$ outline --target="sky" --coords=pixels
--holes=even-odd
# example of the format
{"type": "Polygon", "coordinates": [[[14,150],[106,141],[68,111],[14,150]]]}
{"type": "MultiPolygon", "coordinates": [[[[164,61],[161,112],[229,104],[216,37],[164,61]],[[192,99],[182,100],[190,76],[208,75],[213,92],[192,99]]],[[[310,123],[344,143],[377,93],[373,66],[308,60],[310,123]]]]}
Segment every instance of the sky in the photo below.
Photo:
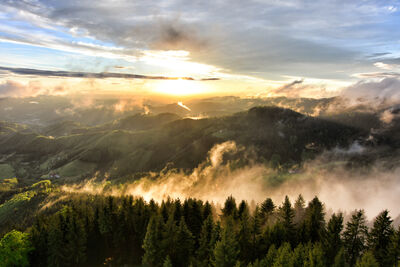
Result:
{"type": "Polygon", "coordinates": [[[362,83],[379,82],[386,79],[397,80],[400,76],[400,1],[342,0],[289,0],[285,1],[271,0],[232,1],[222,0],[173,0],[159,1],[137,0],[67,0],[0,0],[0,96],[27,96],[35,94],[66,94],[78,91],[99,92],[115,91],[133,94],[213,95],[267,96],[282,94],[287,96],[324,97],[332,96],[362,83]],[[113,74],[100,77],[96,74],[104,72],[129,74],[122,77],[113,74]]]}

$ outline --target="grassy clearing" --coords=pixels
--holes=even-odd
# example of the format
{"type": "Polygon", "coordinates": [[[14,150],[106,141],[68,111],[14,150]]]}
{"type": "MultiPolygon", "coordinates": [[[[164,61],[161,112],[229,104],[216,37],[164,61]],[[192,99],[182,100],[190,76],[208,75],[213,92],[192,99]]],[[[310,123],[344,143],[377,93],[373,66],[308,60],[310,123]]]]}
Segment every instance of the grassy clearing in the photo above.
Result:
{"type": "Polygon", "coordinates": [[[85,162],[79,160],[75,160],[59,168],[54,172],[58,173],[61,177],[73,177],[86,174],[93,172],[97,164],[85,162]]]}
{"type": "Polygon", "coordinates": [[[13,178],[15,175],[13,167],[9,164],[0,164],[0,179],[2,179],[13,178]]]}

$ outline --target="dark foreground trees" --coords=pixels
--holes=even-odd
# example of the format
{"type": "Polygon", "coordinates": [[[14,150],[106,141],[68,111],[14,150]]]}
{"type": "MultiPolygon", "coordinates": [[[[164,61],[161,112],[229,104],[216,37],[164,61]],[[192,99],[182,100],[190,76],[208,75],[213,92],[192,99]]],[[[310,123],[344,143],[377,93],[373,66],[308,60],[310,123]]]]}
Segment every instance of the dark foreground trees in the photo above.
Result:
{"type": "Polygon", "coordinates": [[[363,210],[355,211],[345,226],[342,214],[334,214],[328,219],[325,214],[324,205],[316,198],[306,204],[300,196],[293,207],[288,197],[278,208],[269,198],[252,211],[244,200],[238,205],[233,197],[229,197],[221,209],[200,200],[190,199],[183,201],[169,199],[161,203],[147,202],[141,198],[74,195],[37,215],[35,223],[24,233],[13,231],[4,236],[0,242],[0,266],[23,266],[29,264],[33,266],[150,266],[154,267],[171,266],[181,267],[186,266],[208,266],[223,267],[227,266],[272,267],[287,266],[292,267],[303,266],[397,266],[400,253],[400,230],[393,229],[392,220],[386,210],[377,216],[369,230],[363,210]]]}

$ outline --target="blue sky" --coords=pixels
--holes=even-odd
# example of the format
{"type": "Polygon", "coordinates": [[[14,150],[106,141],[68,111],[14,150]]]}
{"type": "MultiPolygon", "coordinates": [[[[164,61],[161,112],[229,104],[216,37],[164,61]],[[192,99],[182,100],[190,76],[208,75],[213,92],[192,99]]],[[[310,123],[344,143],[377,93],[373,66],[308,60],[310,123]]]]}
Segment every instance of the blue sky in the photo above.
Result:
{"type": "Polygon", "coordinates": [[[368,79],[398,78],[400,74],[400,2],[360,0],[355,1],[337,0],[312,1],[308,0],[255,0],[251,1],[199,0],[190,1],[178,0],[157,1],[101,0],[97,1],[81,0],[60,1],[54,0],[2,0],[0,4],[0,67],[19,67],[55,70],[95,72],[124,72],[148,75],[179,76],[191,76],[196,78],[219,77],[223,80],[243,81],[243,88],[253,88],[244,83],[257,81],[257,87],[283,83],[297,79],[326,86],[340,86],[368,79]]]}

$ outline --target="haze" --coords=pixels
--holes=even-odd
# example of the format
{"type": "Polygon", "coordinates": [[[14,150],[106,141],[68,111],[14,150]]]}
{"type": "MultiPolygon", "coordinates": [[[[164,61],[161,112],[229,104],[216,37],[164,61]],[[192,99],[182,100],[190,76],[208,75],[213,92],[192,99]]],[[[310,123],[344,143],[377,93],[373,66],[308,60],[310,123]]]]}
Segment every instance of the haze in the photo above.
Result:
{"type": "Polygon", "coordinates": [[[192,267],[331,266],[397,266],[400,255],[400,68],[400,2],[396,0],[321,0],[184,1],[180,0],[153,1],[145,0],[0,0],[0,266],[113,266],[192,267]]]}

